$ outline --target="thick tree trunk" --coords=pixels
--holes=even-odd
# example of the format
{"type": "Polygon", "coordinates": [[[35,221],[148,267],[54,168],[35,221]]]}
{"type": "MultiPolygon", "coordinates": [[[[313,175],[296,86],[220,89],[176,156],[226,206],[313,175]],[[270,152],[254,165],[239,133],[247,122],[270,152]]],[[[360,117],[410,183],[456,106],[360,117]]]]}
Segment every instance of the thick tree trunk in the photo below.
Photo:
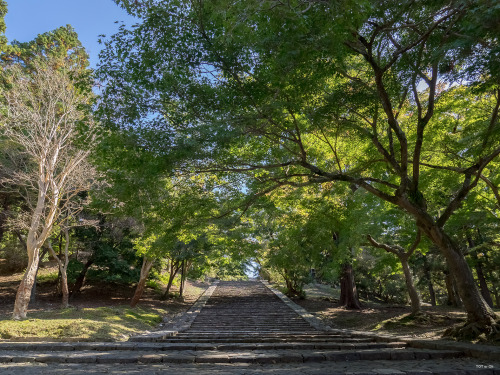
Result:
{"type": "Polygon", "coordinates": [[[37,290],[37,274],[43,259],[48,251],[49,250],[45,247],[44,247],[39,257],[38,266],[35,275],[34,281],[30,298],[30,303],[34,303],[36,302],[37,290]]]}
{"type": "Polygon", "coordinates": [[[70,294],[70,299],[73,299],[76,294],[80,293],[82,287],[83,287],[85,280],[86,274],[91,265],[95,262],[93,258],[89,258],[84,266],[84,267],[77,278],[70,294]]]}
{"type": "Polygon", "coordinates": [[[341,288],[340,303],[341,305],[351,309],[361,309],[360,303],[358,299],[357,293],[352,266],[350,263],[347,263],[342,266],[342,273],[340,282],[341,288]]]}
{"type": "Polygon", "coordinates": [[[483,327],[488,327],[494,324],[497,318],[496,314],[488,305],[482,296],[478,289],[471,270],[466,261],[464,256],[458,247],[444,231],[444,230],[435,224],[430,216],[421,214],[416,223],[420,228],[439,249],[447,261],[451,274],[457,285],[458,292],[466,310],[468,318],[468,322],[477,324],[483,327]]]}
{"type": "Polygon", "coordinates": [[[420,313],[421,309],[421,304],[419,295],[415,287],[413,282],[413,278],[410,270],[407,257],[403,256],[398,256],[399,259],[402,265],[404,275],[406,284],[408,291],[411,303],[411,310],[413,315],[420,313]]]}
{"type": "Polygon", "coordinates": [[[138,283],[133,297],[131,301],[131,307],[135,307],[139,301],[143,294],[148,276],[149,276],[150,271],[154,263],[154,260],[148,259],[144,256],[143,263],[141,269],[140,278],[138,283]]]}
{"type": "Polygon", "coordinates": [[[25,272],[22,280],[18,288],[16,296],[12,318],[15,320],[25,319],[26,317],[31,294],[39,264],[39,248],[31,248],[28,245],[28,253],[29,257],[28,266],[25,272]]]}

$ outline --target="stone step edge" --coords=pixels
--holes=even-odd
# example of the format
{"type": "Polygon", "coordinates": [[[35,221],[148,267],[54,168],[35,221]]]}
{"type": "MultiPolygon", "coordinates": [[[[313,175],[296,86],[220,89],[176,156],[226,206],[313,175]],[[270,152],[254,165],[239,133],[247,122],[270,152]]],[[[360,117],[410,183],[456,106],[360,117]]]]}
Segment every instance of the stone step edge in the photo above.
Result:
{"type": "Polygon", "coordinates": [[[500,361],[500,346],[484,345],[464,342],[460,342],[442,339],[435,339],[431,340],[427,339],[410,338],[387,334],[382,335],[374,332],[366,332],[343,329],[335,329],[334,332],[341,334],[348,334],[353,337],[366,338],[370,338],[378,342],[390,342],[395,341],[404,342],[411,348],[438,350],[454,350],[461,351],[468,357],[486,360],[500,361]]]}
{"type": "Polygon", "coordinates": [[[173,323],[169,324],[169,328],[137,335],[130,337],[128,341],[138,342],[153,341],[175,335],[179,332],[186,330],[190,327],[196,317],[205,305],[215,290],[220,280],[215,280],[195,302],[188,311],[174,321],[173,323]]]}
{"type": "Polygon", "coordinates": [[[406,347],[406,343],[402,342],[380,343],[362,343],[354,344],[319,342],[312,343],[304,342],[286,342],[252,343],[239,342],[229,343],[144,343],[125,342],[121,343],[74,343],[70,344],[62,343],[18,343],[7,345],[0,345],[0,353],[12,351],[19,352],[27,351],[38,352],[64,352],[95,351],[123,351],[127,351],[131,352],[136,351],[171,351],[188,350],[195,351],[218,350],[224,351],[241,350],[285,350],[289,349],[304,350],[357,350],[380,349],[401,349],[406,347]]]}
{"type": "Polygon", "coordinates": [[[137,352],[133,353],[127,352],[105,352],[55,353],[47,352],[26,354],[22,352],[0,352],[0,363],[18,362],[93,363],[150,363],[154,362],[173,363],[244,363],[319,362],[328,361],[337,362],[387,360],[395,361],[447,359],[463,357],[463,353],[454,351],[433,351],[417,350],[412,351],[398,350],[368,350],[355,352],[349,351],[276,351],[269,353],[258,353],[252,352],[238,353],[206,351],[193,353],[184,351],[164,353],[137,352]]]}
{"type": "Polygon", "coordinates": [[[259,280],[288,306],[300,316],[314,328],[321,331],[332,331],[333,329],[327,325],[322,322],[319,318],[310,313],[302,307],[295,303],[289,298],[281,292],[272,286],[265,280],[259,280]]]}

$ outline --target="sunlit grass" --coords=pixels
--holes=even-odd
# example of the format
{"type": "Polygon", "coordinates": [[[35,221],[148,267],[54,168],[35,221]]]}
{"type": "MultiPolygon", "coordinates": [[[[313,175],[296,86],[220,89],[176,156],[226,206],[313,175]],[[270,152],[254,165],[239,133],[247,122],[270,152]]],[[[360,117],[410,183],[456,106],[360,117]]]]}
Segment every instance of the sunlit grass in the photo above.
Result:
{"type": "Polygon", "coordinates": [[[70,308],[66,309],[31,313],[28,320],[21,321],[5,320],[0,320],[0,338],[5,339],[63,340],[71,341],[75,340],[84,341],[125,341],[129,336],[151,329],[161,322],[166,311],[158,308],[138,308],[132,309],[127,306],[115,306],[111,307],[85,308],[80,309],[70,308]]]}

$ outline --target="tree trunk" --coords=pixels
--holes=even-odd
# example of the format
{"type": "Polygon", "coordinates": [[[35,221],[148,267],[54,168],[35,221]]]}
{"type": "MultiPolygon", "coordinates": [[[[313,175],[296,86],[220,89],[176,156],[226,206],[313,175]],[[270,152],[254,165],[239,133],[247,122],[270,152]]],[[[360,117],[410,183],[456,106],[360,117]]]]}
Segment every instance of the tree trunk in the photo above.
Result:
{"type": "Polygon", "coordinates": [[[494,284],[493,289],[493,294],[495,298],[496,306],[498,309],[500,306],[500,294],[498,290],[495,286],[494,284]]]}
{"type": "Polygon", "coordinates": [[[179,268],[179,263],[172,260],[171,262],[169,278],[167,285],[166,290],[163,296],[163,298],[168,298],[169,292],[170,294],[170,289],[172,285],[174,279],[180,267],[179,268]]]}
{"type": "Polygon", "coordinates": [[[185,276],[186,268],[185,264],[185,260],[182,261],[181,270],[181,279],[180,284],[179,297],[183,297],[184,288],[185,276]]]}
{"type": "Polygon", "coordinates": [[[52,246],[50,239],[48,241],[48,247],[53,257],[57,262],[59,266],[60,284],[62,297],[61,306],[63,308],[67,308],[69,305],[69,291],[67,277],[67,270],[69,262],[69,243],[70,239],[69,234],[69,228],[64,228],[61,232],[59,246],[60,253],[58,257],[52,246]],[[62,248],[62,233],[64,233],[65,242],[64,247],[64,261],[61,259],[63,255],[62,248]]]}
{"type": "Polygon", "coordinates": [[[436,296],[432,281],[429,277],[428,283],[428,287],[430,298],[431,306],[436,306],[437,304],[436,300],[436,296]]]}
{"type": "Polygon", "coordinates": [[[416,223],[421,229],[439,249],[446,259],[452,276],[456,283],[458,292],[466,310],[468,318],[468,322],[477,324],[482,327],[489,327],[495,324],[497,317],[493,310],[487,304],[478,289],[471,270],[459,248],[444,231],[443,229],[434,223],[432,218],[428,215],[420,215],[416,223]]]}
{"type": "Polygon", "coordinates": [[[357,291],[354,278],[352,266],[350,263],[347,263],[342,266],[342,273],[340,282],[341,288],[340,303],[341,305],[351,309],[362,309],[357,295],[357,291]]]}
{"type": "Polygon", "coordinates": [[[493,307],[493,301],[489,290],[487,284],[484,274],[481,262],[477,256],[478,255],[474,252],[471,256],[473,257],[475,265],[474,265],[478,279],[480,288],[480,291],[483,297],[487,304],[491,307],[493,307]]]}
{"type": "Polygon", "coordinates": [[[455,288],[455,284],[454,284],[452,275],[448,272],[445,276],[445,283],[447,291],[448,298],[447,299],[447,304],[451,306],[458,307],[460,306],[460,302],[458,294],[455,288]]]}
{"type": "Polygon", "coordinates": [[[69,291],[67,279],[67,271],[65,268],[65,270],[61,272],[61,288],[62,296],[61,307],[66,309],[69,305],[69,291]]]}
{"type": "Polygon", "coordinates": [[[38,265],[35,275],[34,281],[30,298],[30,303],[36,303],[37,289],[37,276],[40,265],[48,250],[45,246],[44,248],[43,246],[41,254],[39,258],[38,265]]]}
{"type": "MultiPolygon", "coordinates": [[[[493,303],[490,292],[489,292],[486,280],[484,274],[481,262],[478,256],[476,251],[471,251],[470,254],[474,261],[474,265],[479,283],[481,293],[484,299],[489,306],[493,308],[493,303]]],[[[469,234],[467,234],[467,239],[470,250],[476,246],[475,242],[469,234]]],[[[480,232],[478,236],[481,236],[480,232]]]]}
{"type": "Polygon", "coordinates": [[[406,284],[408,291],[411,303],[411,310],[413,315],[420,313],[421,309],[420,297],[415,287],[413,282],[413,278],[410,270],[407,257],[399,255],[398,257],[402,265],[404,275],[406,284]]]}
{"type": "Polygon", "coordinates": [[[131,301],[131,307],[135,307],[139,301],[143,294],[148,276],[149,276],[150,271],[154,263],[154,260],[148,259],[144,256],[143,263],[141,269],[140,278],[138,283],[133,297],[131,301]]]}
{"type": "Polygon", "coordinates": [[[29,255],[28,265],[17,291],[12,319],[17,320],[25,319],[26,317],[31,294],[39,264],[39,248],[28,245],[28,257],[29,255]]]}
{"type": "Polygon", "coordinates": [[[437,305],[436,300],[436,296],[435,291],[433,286],[432,277],[430,270],[430,267],[424,255],[424,272],[426,279],[427,277],[428,285],[428,289],[430,297],[430,301],[432,306],[436,306],[437,305]]]}
{"type": "Polygon", "coordinates": [[[89,258],[84,266],[84,267],[77,278],[70,294],[70,299],[73,299],[76,294],[80,293],[81,288],[83,287],[87,271],[94,262],[94,258],[89,258]]]}

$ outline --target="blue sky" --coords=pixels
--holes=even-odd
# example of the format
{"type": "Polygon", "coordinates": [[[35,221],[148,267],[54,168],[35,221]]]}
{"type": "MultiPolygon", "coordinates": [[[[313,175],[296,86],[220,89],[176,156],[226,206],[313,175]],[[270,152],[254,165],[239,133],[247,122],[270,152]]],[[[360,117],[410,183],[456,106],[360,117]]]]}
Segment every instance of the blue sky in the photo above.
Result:
{"type": "Polygon", "coordinates": [[[40,34],[68,24],[72,25],[78,34],[80,40],[89,53],[91,66],[95,68],[98,61],[98,54],[101,48],[97,41],[100,34],[110,35],[117,31],[118,25],[113,21],[123,21],[131,26],[135,20],[111,0],[7,0],[8,12],[5,19],[7,28],[6,35],[9,41],[16,40],[23,42],[30,41],[40,34]]]}

